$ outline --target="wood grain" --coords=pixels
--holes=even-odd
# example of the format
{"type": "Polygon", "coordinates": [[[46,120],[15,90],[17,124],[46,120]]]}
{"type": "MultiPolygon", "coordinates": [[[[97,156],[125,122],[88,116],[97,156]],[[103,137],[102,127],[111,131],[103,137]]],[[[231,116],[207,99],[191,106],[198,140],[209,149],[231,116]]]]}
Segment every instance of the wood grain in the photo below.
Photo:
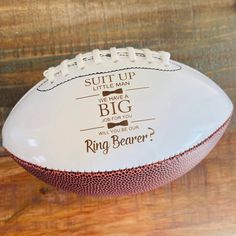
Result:
{"type": "MultiPolygon", "coordinates": [[[[170,51],[173,59],[181,61],[201,71],[209,76],[222,87],[236,105],[236,2],[232,0],[193,0],[147,0],[143,1],[133,0],[82,0],[78,1],[68,0],[35,1],[29,0],[0,0],[0,130],[11,109],[24,93],[42,78],[42,71],[51,66],[56,65],[66,58],[73,58],[77,53],[89,51],[95,48],[105,49],[112,46],[121,47],[129,46],[140,47],[148,47],[154,50],[163,50],[170,51]]],[[[203,162],[186,175],[174,182],[154,191],[138,195],[109,199],[89,198],[59,191],[34,178],[9,158],[0,146],[0,162],[0,235],[112,235],[116,236],[137,235],[204,236],[232,236],[236,234],[236,119],[235,113],[226,134],[217,146],[203,162]]]]}

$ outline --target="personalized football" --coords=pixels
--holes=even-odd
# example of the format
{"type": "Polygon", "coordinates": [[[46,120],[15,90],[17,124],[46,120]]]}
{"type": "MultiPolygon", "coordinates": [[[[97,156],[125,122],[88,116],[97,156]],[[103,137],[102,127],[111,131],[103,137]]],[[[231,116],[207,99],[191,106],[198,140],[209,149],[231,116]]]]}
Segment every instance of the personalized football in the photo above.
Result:
{"type": "Polygon", "coordinates": [[[231,101],[225,93],[209,78],[197,71],[181,63],[171,60],[168,52],[161,51],[157,52],[146,49],[136,49],[129,47],[117,49],[101,50],[96,49],[91,52],[79,55],[45,71],[43,80],[28,91],[12,110],[3,127],[3,146],[10,153],[14,160],[35,176],[52,185],[67,191],[71,191],[86,195],[121,195],[138,193],[154,189],[179,177],[184,174],[196,165],[208,154],[220,139],[229,123],[233,108],[231,101]]]}

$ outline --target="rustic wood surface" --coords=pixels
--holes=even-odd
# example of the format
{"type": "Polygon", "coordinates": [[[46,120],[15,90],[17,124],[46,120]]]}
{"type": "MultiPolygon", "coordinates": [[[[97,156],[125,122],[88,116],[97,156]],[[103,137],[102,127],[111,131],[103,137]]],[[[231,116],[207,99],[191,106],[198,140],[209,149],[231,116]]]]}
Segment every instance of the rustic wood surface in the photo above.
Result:
{"type": "MultiPolygon", "coordinates": [[[[236,2],[232,0],[177,0],[173,1],[159,0],[94,0],[90,1],[54,0],[33,1],[29,0],[0,0],[0,130],[9,112],[22,95],[38,81],[42,78],[42,72],[49,67],[57,64],[64,59],[73,57],[78,53],[98,48],[103,49],[113,46],[122,47],[127,46],[148,47],[154,50],[163,50],[170,51],[174,59],[181,61],[205,73],[221,86],[236,105],[236,2]]],[[[154,191],[134,196],[106,199],[82,197],[74,194],[58,191],[33,177],[12,161],[0,146],[0,183],[0,235],[7,235],[134,235],[210,235],[215,236],[236,235],[236,116],[234,115],[230,126],[222,140],[203,162],[186,175],[174,182],[154,191]]]]}

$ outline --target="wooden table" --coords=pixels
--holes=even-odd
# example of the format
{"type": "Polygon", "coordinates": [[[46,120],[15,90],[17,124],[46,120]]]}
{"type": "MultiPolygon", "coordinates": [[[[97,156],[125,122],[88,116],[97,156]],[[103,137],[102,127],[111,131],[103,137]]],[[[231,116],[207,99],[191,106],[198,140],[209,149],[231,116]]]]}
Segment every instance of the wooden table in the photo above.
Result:
{"type": "MultiPolygon", "coordinates": [[[[155,50],[170,50],[174,59],[184,62],[208,75],[221,86],[236,105],[236,6],[233,0],[187,1],[144,0],[146,1],[131,0],[53,1],[13,1],[2,0],[0,4],[0,128],[11,109],[19,98],[42,77],[43,70],[52,65],[56,65],[63,59],[73,57],[76,53],[98,48],[108,48],[115,45],[119,47],[131,45],[138,47],[148,47],[155,50]]],[[[0,235],[112,235],[116,236],[137,235],[167,235],[236,236],[236,117],[234,113],[231,124],[221,141],[205,160],[186,175],[171,183],[154,191],[137,195],[114,198],[98,198],[84,197],[56,190],[32,176],[10,159],[0,146],[0,207],[0,235]]]]}

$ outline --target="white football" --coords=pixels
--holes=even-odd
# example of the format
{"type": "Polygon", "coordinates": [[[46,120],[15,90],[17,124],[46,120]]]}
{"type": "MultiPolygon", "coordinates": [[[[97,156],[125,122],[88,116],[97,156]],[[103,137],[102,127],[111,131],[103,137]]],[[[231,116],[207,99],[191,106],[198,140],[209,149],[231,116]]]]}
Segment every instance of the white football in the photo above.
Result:
{"type": "Polygon", "coordinates": [[[3,127],[3,144],[6,150],[11,153],[13,159],[35,176],[61,189],[88,195],[116,195],[131,194],[150,190],[169,182],[184,174],[200,162],[212,149],[220,139],[229,123],[233,108],[231,101],[221,88],[203,74],[183,64],[170,59],[170,54],[162,51],[157,52],[146,49],[136,49],[130,47],[121,49],[112,48],[108,50],[95,50],[85,54],[81,54],[72,59],[63,61],[60,65],[50,68],[43,73],[45,78],[28,91],[12,110],[3,127]]]}

